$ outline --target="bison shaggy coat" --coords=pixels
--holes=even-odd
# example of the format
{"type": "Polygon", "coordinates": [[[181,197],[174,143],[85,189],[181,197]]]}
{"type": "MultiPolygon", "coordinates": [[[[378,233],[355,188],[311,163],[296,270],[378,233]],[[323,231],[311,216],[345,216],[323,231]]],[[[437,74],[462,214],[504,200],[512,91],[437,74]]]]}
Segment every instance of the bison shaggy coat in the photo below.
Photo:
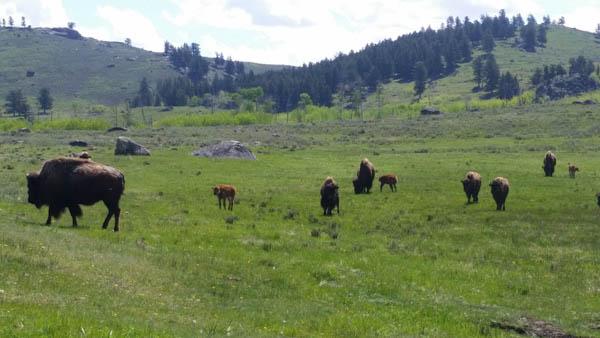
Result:
{"type": "Polygon", "coordinates": [[[554,172],[557,161],[555,154],[554,154],[550,151],[548,151],[545,156],[543,162],[543,167],[545,174],[545,176],[550,177],[552,177],[554,172]]]}
{"type": "Polygon", "coordinates": [[[338,209],[336,210],[339,215],[339,188],[335,181],[332,177],[327,177],[323,183],[320,190],[321,200],[321,206],[323,209],[324,215],[331,215],[334,208],[338,209]]]}
{"type": "Polygon", "coordinates": [[[467,199],[467,204],[471,204],[471,197],[474,203],[478,203],[478,194],[480,190],[481,184],[481,178],[480,174],[474,171],[468,171],[462,181],[464,192],[466,193],[467,199]]]}
{"type": "Polygon", "coordinates": [[[509,190],[510,185],[508,179],[501,177],[497,177],[490,183],[491,191],[492,195],[497,205],[497,210],[505,210],[505,203],[509,190]]]}
{"type": "Polygon", "coordinates": [[[40,172],[31,173],[27,175],[28,191],[28,202],[39,208],[45,205],[49,205],[48,217],[45,225],[50,225],[52,217],[57,218],[68,208],[72,218],[72,225],[77,227],[77,217],[82,215],[82,211],[79,205],[92,205],[102,200],[109,211],[103,223],[103,228],[107,228],[110,218],[114,215],[115,222],[114,231],[119,231],[119,219],[120,213],[119,202],[124,189],[125,180],[123,174],[116,169],[87,159],[77,158],[58,158],[44,162],[40,172]]]}
{"type": "Polygon", "coordinates": [[[365,158],[361,161],[358,173],[357,174],[357,179],[353,182],[355,189],[355,193],[369,193],[372,187],[375,176],[375,169],[373,165],[369,160],[365,158]]]}
{"type": "Polygon", "coordinates": [[[213,188],[213,194],[217,196],[219,204],[219,208],[221,209],[221,203],[224,209],[232,210],[237,190],[233,185],[219,184],[213,188]],[[226,207],[226,199],[228,202],[228,207],[226,207]]]}
{"type": "Polygon", "coordinates": [[[380,185],[380,191],[382,191],[383,187],[387,184],[389,185],[391,190],[393,191],[397,191],[397,189],[396,185],[398,181],[397,175],[393,174],[386,174],[379,177],[380,185]]]}

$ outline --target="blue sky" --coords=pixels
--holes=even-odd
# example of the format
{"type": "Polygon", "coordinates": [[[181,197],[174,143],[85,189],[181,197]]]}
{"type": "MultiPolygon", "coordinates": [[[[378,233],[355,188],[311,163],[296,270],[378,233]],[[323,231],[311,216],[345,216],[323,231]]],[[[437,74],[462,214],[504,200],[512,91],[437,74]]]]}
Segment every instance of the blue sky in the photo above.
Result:
{"type": "Polygon", "coordinates": [[[76,27],[83,35],[103,40],[122,41],[126,38],[132,39],[134,46],[150,50],[160,51],[166,39],[176,46],[186,42],[199,42],[203,56],[214,56],[215,52],[220,52],[237,60],[265,63],[298,65],[333,57],[339,52],[346,53],[352,49],[357,50],[366,44],[417,30],[428,25],[437,28],[449,15],[463,17],[477,18],[482,14],[495,14],[500,9],[505,9],[509,16],[518,13],[525,15],[534,14],[540,21],[543,15],[549,15],[554,19],[564,16],[568,26],[593,32],[600,21],[600,0],[545,1],[541,0],[398,0],[394,1],[376,0],[195,0],[167,0],[163,1],[139,0],[0,0],[0,17],[12,16],[18,18],[25,16],[28,24],[35,26],[65,26],[68,21],[76,22],[76,27]]]}

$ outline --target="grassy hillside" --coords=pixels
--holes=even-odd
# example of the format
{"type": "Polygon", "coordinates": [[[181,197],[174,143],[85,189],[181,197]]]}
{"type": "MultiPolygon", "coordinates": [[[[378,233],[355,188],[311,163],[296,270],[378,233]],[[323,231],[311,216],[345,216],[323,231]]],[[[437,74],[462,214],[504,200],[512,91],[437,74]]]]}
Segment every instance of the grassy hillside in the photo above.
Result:
{"type": "MultiPolygon", "coordinates": [[[[547,33],[548,42],[545,48],[538,48],[534,54],[514,47],[515,38],[508,39],[503,41],[496,41],[496,47],[493,52],[502,72],[509,71],[518,76],[522,89],[526,90],[530,88],[530,78],[536,68],[548,64],[555,64],[559,63],[567,66],[570,58],[582,55],[600,63],[600,45],[591,33],[553,24],[547,33]]],[[[455,73],[431,83],[423,95],[423,102],[433,105],[443,103],[462,102],[477,99],[483,93],[473,93],[472,90],[475,86],[471,62],[460,65],[455,73]]],[[[392,82],[384,87],[384,99],[387,104],[408,104],[414,100],[413,91],[414,83],[404,83],[392,82]]],[[[476,50],[474,56],[480,55],[482,51],[476,50]]],[[[374,98],[370,98],[370,103],[374,106],[374,98]]]]}
{"type": "MultiPolygon", "coordinates": [[[[40,88],[48,87],[57,100],[65,102],[79,101],[109,104],[121,103],[127,98],[133,97],[138,88],[140,79],[145,76],[152,83],[159,79],[178,75],[162,54],[131,47],[119,42],[106,42],[88,38],[80,40],[67,38],[49,33],[49,29],[35,28],[31,30],[14,28],[16,29],[0,29],[0,98],[3,99],[9,90],[21,88],[27,96],[36,96],[40,88]],[[27,71],[35,72],[34,77],[26,77],[27,71]]],[[[258,73],[271,69],[277,69],[281,67],[250,63],[246,63],[246,69],[258,73]]]]}
{"type": "Polygon", "coordinates": [[[492,327],[492,321],[517,325],[523,316],[543,320],[577,336],[600,336],[600,298],[599,211],[594,195],[600,190],[599,115],[582,106],[544,105],[431,118],[374,122],[323,123],[315,125],[227,127],[139,130],[128,135],[151,148],[152,157],[116,157],[112,154],[115,135],[98,132],[35,132],[27,134],[0,133],[0,186],[0,266],[0,335],[5,336],[186,336],[411,336],[444,337],[510,336],[514,334],[492,327]],[[126,176],[121,233],[100,230],[105,209],[101,204],[85,208],[80,228],[72,229],[67,215],[50,227],[43,226],[47,209],[37,210],[26,202],[25,172],[38,169],[43,160],[74,151],[66,142],[74,138],[92,141],[94,159],[120,168],[126,176]],[[353,195],[351,181],[361,158],[370,157],[380,173],[395,172],[399,177],[398,191],[353,195]],[[201,143],[234,138],[248,143],[259,158],[253,162],[193,158],[189,153],[201,143]],[[326,175],[333,175],[341,185],[341,214],[325,218],[319,206],[319,186],[326,175]],[[467,206],[459,179],[470,169],[479,170],[484,178],[479,204],[467,206]],[[240,194],[233,212],[219,210],[210,189],[216,183],[235,183],[240,194]],[[497,175],[507,176],[512,184],[505,212],[497,212],[486,183],[497,175]],[[540,164],[545,150],[554,149],[559,159],[556,178],[544,178],[540,164]],[[576,162],[582,170],[574,180],[567,177],[566,162],[576,162]]]}

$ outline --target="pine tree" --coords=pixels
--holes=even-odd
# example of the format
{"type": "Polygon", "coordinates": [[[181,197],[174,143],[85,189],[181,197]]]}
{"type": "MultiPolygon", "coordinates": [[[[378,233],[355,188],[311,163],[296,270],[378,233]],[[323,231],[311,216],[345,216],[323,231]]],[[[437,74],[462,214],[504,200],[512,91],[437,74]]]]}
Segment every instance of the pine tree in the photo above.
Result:
{"type": "Polygon", "coordinates": [[[500,78],[498,86],[498,97],[502,99],[509,100],[515,96],[519,95],[520,91],[519,82],[518,84],[518,79],[509,72],[505,72],[500,78]]]}
{"type": "Polygon", "coordinates": [[[25,97],[20,89],[18,90],[10,90],[6,97],[5,109],[8,113],[12,113],[14,117],[15,116],[26,116],[30,108],[25,97]]]}
{"type": "Polygon", "coordinates": [[[483,35],[482,40],[482,46],[483,50],[487,53],[491,53],[495,47],[495,44],[493,36],[491,30],[486,30],[483,35]]]}
{"type": "Polygon", "coordinates": [[[474,77],[474,81],[475,81],[477,85],[477,89],[480,89],[483,78],[484,56],[478,56],[478,57],[474,59],[472,64],[474,77]]]}
{"type": "Polygon", "coordinates": [[[500,71],[495,58],[493,54],[488,54],[486,60],[483,71],[484,77],[485,86],[485,90],[489,92],[493,92],[497,88],[500,75],[500,71]]]}
{"type": "Polygon", "coordinates": [[[540,45],[544,46],[547,42],[547,26],[543,25],[539,25],[537,35],[537,39],[540,44],[540,45]]]}
{"type": "Polygon", "coordinates": [[[415,66],[414,75],[415,81],[414,88],[414,92],[420,101],[420,99],[425,89],[428,75],[427,74],[427,69],[424,63],[422,62],[417,62],[415,66]]]}
{"type": "Polygon", "coordinates": [[[521,29],[521,37],[523,44],[523,48],[527,51],[531,52],[535,52],[536,48],[535,48],[537,41],[537,25],[534,17],[531,14],[528,18],[528,24],[521,29]]]}
{"type": "Polygon", "coordinates": [[[53,99],[48,88],[41,88],[37,99],[40,109],[42,109],[44,114],[46,114],[47,110],[48,110],[52,109],[53,105],[53,99]]]}

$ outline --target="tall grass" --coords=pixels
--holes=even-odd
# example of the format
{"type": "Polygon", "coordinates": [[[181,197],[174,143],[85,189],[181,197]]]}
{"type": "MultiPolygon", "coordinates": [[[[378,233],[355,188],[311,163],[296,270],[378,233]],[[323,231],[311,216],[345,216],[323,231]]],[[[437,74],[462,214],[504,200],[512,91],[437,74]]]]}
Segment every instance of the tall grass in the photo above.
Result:
{"type": "Polygon", "coordinates": [[[263,113],[245,113],[235,114],[224,112],[219,112],[221,113],[194,115],[189,114],[183,115],[175,115],[166,117],[154,123],[155,126],[160,127],[198,127],[224,125],[241,125],[264,124],[271,123],[272,119],[271,115],[263,113]]]}
{"type": "Polygon", "coordinates": [[[7,118],[5,119],[0,119],[0,131],[8,131],[17,130],[21,128],[25,128],[28,126],[27,122],[23,119],[11,119],[7,118]]]}
{"type": "Polygon", "coordinates": [[[85,118],[68,118],[70,119],[65,119],[43,120],[34,122],[32,129],[41,131],[48,130],[104,130],[110,127],[110,125],[107,121],[103,119],[91,118],[83,119],[85,118]]]}

